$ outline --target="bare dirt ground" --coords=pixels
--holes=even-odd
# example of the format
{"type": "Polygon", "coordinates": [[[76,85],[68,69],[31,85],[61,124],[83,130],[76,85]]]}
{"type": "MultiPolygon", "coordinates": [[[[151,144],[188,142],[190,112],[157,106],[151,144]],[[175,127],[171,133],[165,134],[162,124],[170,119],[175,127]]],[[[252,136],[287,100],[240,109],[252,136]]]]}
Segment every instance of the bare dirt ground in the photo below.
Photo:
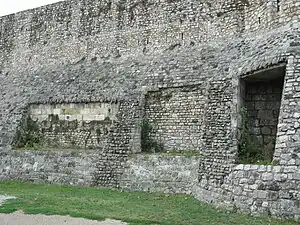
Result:
{"type": "Polygon", "coordinates": [[[123,222],[114,220],[96,221],[78,218],[72,218],[68,216],[56,216],[34,215],[25,215],[23,212],[19,211],[11,214],[0,214],[0,224],[3,225],[126,225],[128,224],[123,222]]]}

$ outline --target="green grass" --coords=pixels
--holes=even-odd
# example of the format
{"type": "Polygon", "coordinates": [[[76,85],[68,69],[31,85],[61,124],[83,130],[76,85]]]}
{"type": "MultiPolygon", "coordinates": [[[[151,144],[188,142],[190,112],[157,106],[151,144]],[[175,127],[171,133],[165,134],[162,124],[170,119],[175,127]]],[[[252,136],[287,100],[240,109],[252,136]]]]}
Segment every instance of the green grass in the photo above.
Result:
{"type": "Polygon", "coordinates": [[[24,183],[20,182],[0,182],[0,194],[15,195],[19,199],[10,200],[0,207],[0,213],[10,213],[18,210],[22,210],[26,213],[31,214],[42,214],[51,215],[55,214],[60,215],[70,215],[74,217],[82,217],[90,219],[101,220],[106,218],[117,219],[128,222],[132,225],[149,225],[153,224],[168,225],[179,225],[183,224],[192,225],[273,225],[285,224],[287,225],[298,224],[293,222],[286,222],[271,220],[267,218],[256,218],[241,214],[232,213],[228,213],[224,211],[219,211],[210,205],[204,204],[190,197],[182,195],[167,195],[159,193],[150,194],[137,192],[133,193],[122,192],[117,190],[113,190],[100,188],[88,188],[53,186],[48,185],[24,183]]]}

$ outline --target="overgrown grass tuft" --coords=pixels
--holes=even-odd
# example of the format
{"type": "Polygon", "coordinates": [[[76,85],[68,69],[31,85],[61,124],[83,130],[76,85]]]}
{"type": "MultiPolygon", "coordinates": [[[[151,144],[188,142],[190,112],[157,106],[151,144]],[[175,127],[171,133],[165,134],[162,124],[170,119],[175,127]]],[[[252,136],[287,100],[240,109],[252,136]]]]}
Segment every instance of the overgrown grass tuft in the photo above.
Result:
{"type": "Polygon", "coordinates": [[[30,214],[63,215],[69,215],[75,217],[80,217],[97,220],[103,220],[107,218],[122,220],[132,225],[152,225],[156,224],[165,225],[180,225],[184,224],[191,225],[269,225],[287,225],[298,224],[293,222],[285,222],[272,220],[268,218],[256,218],[241,214],[231,213],[220,211],[209,205],[200,202],[188,196],[182,195],[168,195],[160,193],[152,193],[154,194],[136,192],[134,193],[122,192],[118,190],[114,190],[102,188],[87,188],[73,187],[55,186],[17,182],[0,182],[0,194],[6,194],[18,197],[18,199],[8,200],[4,205],[0,207],[0,213],[10,213],[18,210],[22,210],[26,213],[30,214]]]}

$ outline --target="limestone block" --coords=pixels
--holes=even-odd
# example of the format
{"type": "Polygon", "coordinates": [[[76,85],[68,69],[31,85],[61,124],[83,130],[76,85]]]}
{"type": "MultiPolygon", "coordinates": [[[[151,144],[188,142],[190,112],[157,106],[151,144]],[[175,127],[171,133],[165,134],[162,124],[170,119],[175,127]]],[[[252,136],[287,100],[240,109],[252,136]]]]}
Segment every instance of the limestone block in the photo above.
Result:
{"type": "Polygon", "coordinates": [[[46,113],[45,115],[43,114],[41,115],[39,115],[38,118],[39,121],[44,121],[48,120],[48,116],[46,113]]]}
{"type": "Polygon", "coordinates": [[[94,118],[95,121],[101,121],[105,120],[106,116],[105,118],[105,115],[95,115],[94,118]]]}
{"type": "Polygon", "coordinates": [[[82,114],[78,114],[73,116],[74,120],[82,121],[83,119],[83,115],[82,114]]]}
{"type": "Polygon", "coordinates": [[[33,108],[35,109],[31,108],[30,113],[30,114],[35,115],[41,115],[42,114],[42,110],[39,108],[33,108]]]}
{"type": "Polygon", "coordinates": [[[271,173],[263,173],[262,176],[262,180],[267,181],[269,181],[273,179],[273,174],[271,173]]]}
{"type": "Polygon", "coordinates": [[[60,115],[61,113],[61,109],[60,108],[57,108],[53,109],[53,114],[56,115],[60,115]]]}
{"type": "Polygon", "coordinates": [[[274,180],[277,181],[281,181],[282,182],[287,180],[288,176],[289,175],[281,173],[279,174],[274,174],[274,180]]]}
{"type": "Polygon", "coordinates": [[[297,119],[299,119],[300,117],[300,113],[297,112],[293,114],[293,117],[297,119]]]}
{"type": "Polygon", "coordinates": [[[283,171],[283,167],[281,166],[274,166],[272,171],[275,173],[278,173],[283,171]]]}
{"type": "Polygon", "coordinates": [[[61,114],[58,115],[59,120],[65,120],[65,115],[61,114]]]}
{"type": "Polygon", "coordinates": [[[248,164],[244,166],[244,170],[247,171],[249,171],[251,167],[252,166],[248,164]]]}
{"type": "Polygon", "coordinates": [[[251,165],[250,170],[254,170],[257,171],[259,167],[259,165],[251,165]]]}
{"type": "Polygon", "coordinates": [[[292,176],[294,180],[300,180],[300,173],[298,172],[294,173],[293,174],[292,176]]]}
{"type": "Polygon", "coordinates": [[[295,159],[291,159],[287,161],[287,165],[296,165],[296,160],[295,159]]]}
{"type": "Polygon", "coordinates": [[[80,113],[84,115],[87,115],[91,113],[91,109],[86,107],[80,110],[82,111],[80,113]]]}
{"type": "Polygon", "coordinates": [[[284,169],[284,173],[295,173],[293,172],[297,171],[297,166],[285,166],[284,169]]]}
{"type": "Polygon", "coordinates": [[[265,165],[260,165],[258,169],[258,172],[266,172],[267,170],[267,166],[265,165]]]}
{"type": "Polygon", "coordinates": [[[245,178],[241,178],[243,179],[240,179],[239,183],[242,184],[248,184],[249,179],[245,178]]]}
{"type": "Polygon", "coordinates": [[[260,190],[254,190],[253,193],[253,197],[256,198],[263,199],[267,199],[268,195],[268,191],[260,190]]]}
{"type": "Polygon", "coordinates": [[[83,120],[84,121],[94,121],[96,116],[97,115],[83,114],[83,118],[82,116],[83,120]]]}
{"type": "Polygon", "coordinates": [[[62,114],[69,115],[75,115],[80,114],[80,109],[79,109],[75,107],[69,107],[67,108],[62,108],[62,110],[61,108],[62,114]]]}
{"type": "Polygon", "coordinates": [[[296,203],[292,200],[285,199],[282,199],[278,200],[278,207],[282,212],[287,213],[293,213],[295,204],[296,203]]]}

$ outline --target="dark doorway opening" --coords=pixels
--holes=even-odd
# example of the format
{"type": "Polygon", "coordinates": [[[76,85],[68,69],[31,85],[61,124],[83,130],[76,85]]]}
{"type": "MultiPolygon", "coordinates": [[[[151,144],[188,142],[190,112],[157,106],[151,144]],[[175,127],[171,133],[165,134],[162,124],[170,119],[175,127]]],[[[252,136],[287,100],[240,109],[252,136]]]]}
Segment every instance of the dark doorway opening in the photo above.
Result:
{"type": "Polygon", "coordinates": [[[240,96],[241,104],[240,110],[239,139],[239,163],[268,163],[272,162],[275,147],[277,130],[279,113],[281,104],[281,100],[284,82],[285,70],[285,65],[280,65],[248,75],[242,77],[240,81],[240,96]]]}

